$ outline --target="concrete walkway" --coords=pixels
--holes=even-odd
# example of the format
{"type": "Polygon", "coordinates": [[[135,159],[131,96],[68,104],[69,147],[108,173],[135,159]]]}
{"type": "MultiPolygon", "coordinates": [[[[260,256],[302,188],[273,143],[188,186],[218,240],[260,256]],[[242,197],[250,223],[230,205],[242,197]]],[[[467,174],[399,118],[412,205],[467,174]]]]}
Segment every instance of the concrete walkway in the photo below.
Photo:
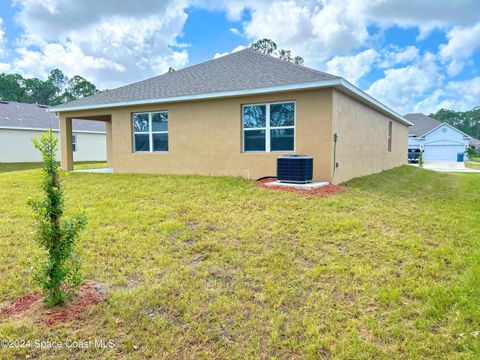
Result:
{"type": "Polygon", "coordinates": [[[473,173],[480,173],[480,170],[468,168],[466,168],[464,162],[447,161],[435,160],[425,160],[424,165],[424,169],[442,172],[450,172],[473,173]]]}
{"type": "Polygon", "coordinates": [[[73,172],[77,172],[94,173],[113,173],[113,169],[109,168],[98,168],[96,169],[89,169],[73,170],[73,172]]]}

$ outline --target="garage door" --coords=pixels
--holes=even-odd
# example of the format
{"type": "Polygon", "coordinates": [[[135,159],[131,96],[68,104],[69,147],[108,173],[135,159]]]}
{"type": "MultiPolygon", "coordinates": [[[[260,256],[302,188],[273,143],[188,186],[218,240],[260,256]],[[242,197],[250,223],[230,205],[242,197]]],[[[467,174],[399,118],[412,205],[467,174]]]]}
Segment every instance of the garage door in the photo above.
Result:
{"type": "Polygon", "coordinates": [[[446,160],[457,161],[457,154],[460,152],[464,152],[464,145],[426,145],[424,149],[424,160],[446,160]]]}

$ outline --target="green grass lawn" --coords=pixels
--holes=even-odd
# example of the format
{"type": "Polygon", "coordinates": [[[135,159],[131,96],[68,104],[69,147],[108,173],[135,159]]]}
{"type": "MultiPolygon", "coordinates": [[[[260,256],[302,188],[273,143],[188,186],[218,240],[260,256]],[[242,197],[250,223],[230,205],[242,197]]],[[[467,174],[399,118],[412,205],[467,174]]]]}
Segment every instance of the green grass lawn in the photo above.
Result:
{"type": "Polygon", "coordinates": [[[480,163],[473,162],[469,161],[471,162],[465,162],[465,166],[468,168],[470,168],[480,170],[480,163]]]}
{"type": "MultiPolygon", "coordinates": [[[[0,173],[19,171],[35,169],[40,169],[44,165],[40,162],[25,162],[21,163],[0,163],[0,173]]],[[[74,162],[75,169],[81,169],[100,168],[104,168],[107,166],[105,162],[95,162],[89,161],[87,162],[74,162]]]]}
{"type": "MultiPolygon", "coordinates": [[[[0,358],[42,358],[46,359],[109,358],[262,359],[340,358],[347,359],[480,358],[480,220],[480,176],[476,174],[446,174],[405,166],[400,168],[349,182],[342,194],[328,198],[311,197],[257,188],[251,183],[231,177],[170,176],[70,173],[65,178],[68,213],[80,207],[85,209],[90,222],[80,238],[86,278],[105,284],[109,290],[108,300],[85,313],[80,321],[51,327],[40,325],[27,318],[0,319],[0,339],[78,340],[113,339],[117,343],[113,349],[64,350],[0,349],[0,358]]],[[[27,202],[29,196],[39,196],[40,170],[0,174],[0,302],[9,302],[33,288],[29,270],[40,251],[33,241],[34,223],[27,202]]]]}

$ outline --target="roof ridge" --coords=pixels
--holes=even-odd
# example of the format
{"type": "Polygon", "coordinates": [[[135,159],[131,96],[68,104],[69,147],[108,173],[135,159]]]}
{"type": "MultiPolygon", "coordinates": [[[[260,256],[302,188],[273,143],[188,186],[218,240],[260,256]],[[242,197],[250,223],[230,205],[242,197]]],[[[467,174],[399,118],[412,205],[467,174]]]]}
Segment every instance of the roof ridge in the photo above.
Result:
{"type": "Polygon", "coordinates": [[[288,61],[280,59],[271,55],[265,54],[254,50],[249,47],[247,48],[227,54],[217,58],[214,58],[204,61],[170,72],[165,73],[151,77],[131,83],[112,89],[107,89],[93,95],[94,96],[98,94],[108,92],[106,91],[118,90],[127,87],[156,79],[167,76],[174,76],[185,71],[185,70],[194,68],[203,65],[230,57],[238,54],[244,52],[250,52],[267,58],[285,65],[299,68],[318,73],[318,74],[331,76],[335,78],[340,78],[339,76],[328,73],[299,64],[292,63],[288,61]]]}

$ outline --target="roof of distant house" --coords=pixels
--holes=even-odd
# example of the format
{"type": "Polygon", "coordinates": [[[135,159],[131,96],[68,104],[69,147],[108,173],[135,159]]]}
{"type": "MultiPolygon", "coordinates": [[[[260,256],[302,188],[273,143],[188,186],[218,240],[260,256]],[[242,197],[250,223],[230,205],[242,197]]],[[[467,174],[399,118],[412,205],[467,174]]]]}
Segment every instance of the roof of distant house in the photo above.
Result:
{"type": "MultiPolygon", "coordinates": [[[[47,111],[46,106],[41,105],[6,101],[0,101],[0,128],[11,128],[39,130],[46,130],[50,129],[55,130],[59,130],[59,119],[55,114],[47,111]]],[[[88,132],[105,132],[105,123],[100,121],[80,120],[73,120],[73,131],[88,132]]]]}
{"type": "Polygon", "coordinates": [[[312,89],[326,87],[334,87],[379,110],[405,124],[410,125],[404,118],[347,81],[340,77],[286,61],[248,49],[244,49],[221,57],[131,84],[114,89],[106,90],[84,98],[50,108],[49,111],[60,112],[168,102],[196,100],[287,91],[312,89]]]}
{"type": "Polygon", "coordinates": [[[411,113],[403,116],[413,124],[413,126],[409,127],[409,135],[414,135],[420,137],[437,127],[442,123],[424,114],[420,113],[411,113]]]}
{"type": "Polygon", "coordinates": [[[479,140],[475,138],[471,138],[470,140],[469,138],[469,145],[472,146],[476,147],[480,146],[480,140],[479,140]]]}
{"type": "Polygon", "coordinates": [[[461,133],[466,137],[471,138],[468,134],[463,133],[462,131],[447,123],[441,122],[426,115],[421,113],[413,113],[404,115],[404,118],[411,122],[414,126],[409,127],[409,135],[414,136],[421,137],[443,124],[446,124],[451,127],[454,128],[461,133]]]}

